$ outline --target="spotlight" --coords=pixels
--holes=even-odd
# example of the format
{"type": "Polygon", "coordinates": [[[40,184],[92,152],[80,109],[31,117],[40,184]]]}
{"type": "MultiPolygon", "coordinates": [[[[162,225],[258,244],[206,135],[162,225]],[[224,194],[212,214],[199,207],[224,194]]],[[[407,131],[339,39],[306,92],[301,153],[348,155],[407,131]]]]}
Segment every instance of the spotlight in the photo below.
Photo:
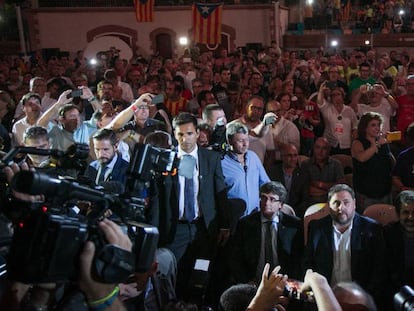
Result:
{"type": "Polygon", "coordinates": [[[332,40],[331,43],[332,48],[333,47],[337,47],[338,45],[338,41],[336,40],[332,40]]]}
{"type": "Polygon", "coordinates": [[[180,37],[179,40],[179,44],[183,46],[186,46],[188,43],[188,38],[186,37],[180,37]]]}

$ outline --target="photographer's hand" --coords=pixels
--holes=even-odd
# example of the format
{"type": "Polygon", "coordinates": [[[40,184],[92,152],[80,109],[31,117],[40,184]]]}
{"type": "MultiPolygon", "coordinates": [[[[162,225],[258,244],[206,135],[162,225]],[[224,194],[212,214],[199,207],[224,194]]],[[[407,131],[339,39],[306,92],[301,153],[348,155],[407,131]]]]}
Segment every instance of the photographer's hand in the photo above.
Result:
{"type": "MultiPolygon", "coordinates": [[[[11,186],[11,182],[15,174],[21,171],[28,171],[29,167],[27,163],[25,162],[20,165],[20,166],[15,163],[12,164],[4,168],[3,171],[5,173],[7,180],[7,181],[11,186]]],[[[25,193],[18,192],[13,189],[12,190],[13,197],[19,200],[30,202],[41,202],[45,200],[44,195],[32,195],[25,193]]]]}
{"type": "Polygon", "coordinates": [[[303,285],[300,289],[302,291],[310,289],[313,291],[317,306],[319,310],[334,311],[338,311],[342,309],[335,297],[329,284],[324,276],[318,273],[314,272],[309,268],[306,272],[303,285]]]}
{"type": "Polygon", "coordinates": [[[278,266],[276,267],[268,277],[270,265],[266,264],[263,271],[262,278],[261,282],[255,296],[250,303],[247,310],[252,311],[266,311],[274,308],[284,300],[283,294],[286,284],[287,276],[282,275],[278,273],[282,267],[278,266]]]}
{"type": "MultiPolygon", "coordinates": [[[[91,241],[87,241],[80,257],[80,274],[79,284],[80,288],[84,293],[89,304],[97,304],[96,302],[100,301],[110,300],[113,295],[117,295],[117,284],[109,284],[101,283],[93,279],[91,273],[92,262],[95,252],[95,246],[91,241]]],[[[131,251],[132,247],[132,244],[128,237],[123,233],[120,227],[108,219],[105,219],[99,223],[99,227],[104,233],[109,244],[113,244],[125,250],[131,251]]],[[[118,297],[104,310],[124,310],[124,308],[118,297]]]]}

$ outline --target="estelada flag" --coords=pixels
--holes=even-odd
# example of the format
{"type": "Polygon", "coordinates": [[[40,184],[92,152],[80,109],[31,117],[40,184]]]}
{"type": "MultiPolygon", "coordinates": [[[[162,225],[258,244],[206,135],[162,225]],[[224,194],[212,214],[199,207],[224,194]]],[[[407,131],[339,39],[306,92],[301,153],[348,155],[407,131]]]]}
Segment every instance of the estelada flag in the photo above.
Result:
{"type": "Polygon", "coordinates": [[[223,3],[208,4],[206,3],[194,3],[192,7],[193,21],[194,42],[205,44],[221,44],[221,35],[222,13],[223,3]]]}
{"type": "Polygon", "coordinates": [[[134,4],[137,22],[151,22],[153,21],[154,13],[154,4],[155,0],[134,0],[134,4]]]}

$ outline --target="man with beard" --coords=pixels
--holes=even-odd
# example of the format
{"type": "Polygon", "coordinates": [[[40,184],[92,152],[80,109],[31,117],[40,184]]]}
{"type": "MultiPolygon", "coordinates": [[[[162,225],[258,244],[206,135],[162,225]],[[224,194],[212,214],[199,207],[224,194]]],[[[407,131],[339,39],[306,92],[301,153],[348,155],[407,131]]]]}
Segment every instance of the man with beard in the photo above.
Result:
{"type": "Polygon", "coordinates": [[[389,296],[387,297],[387,301],[391,301],[392,295],[400,290],[401,286],[406,285],[414,287],[414,190],[405,190],[400,193],[396,199],[395,206],[399,217],[399,221],[384,228],[384,233],[387,249],[387,261],[388,274],[390,275],[391,279],[387,286],[389,289],[389,296]]]}
{"type": "Polygon", "coordinates": [[[337,184],[330,188],[328,195],[328,207],[330,211],[330,215],[318,220],[311,221],[309,225],[307,244],[305,248],[304,265],[305,269],[312,269],[326,277],[332,287],[341,282],[355,281],[371,294],[379,305],[380,298],[384,287],[385,267],[385,247],[382,229],[381,225],[371,219],[362,216],[355,212],[356,206],[355,194],[352,188],[344,184],[337,184]]]}
{"type": "MultiPolygon", "coordinates": [[[[72,103],[72,98],[68,98],[68,96],[73,90],[65,90],[60,96],[57,102],[53,105],[41,116],[37,122],[37,125],[48,128],[49,134],[52,140],[52,149],[56,149],[66,151],[69,146],[75,143],[80,143],[89,144],[89,137],[97,130],[96,125],[90,123],[86,121],[82,122],[80,120],[80,112],[78,107],[72,103]],[[60,124],[56,125],[49,121],[58,118],[60,124]]],[[[89,88],[81,87],[83,92],[81,96],[82,99],[87,99],[90,101],[95,98],[89,88]]]]}
{"type": "Polygon", "coordinates": [[[250,150],[254,151],[258,156],[263,164],[266,155],[266,163],[272,162],[274,158],[274,144],[272,135],[269,129],[270,125],[278,118],[275,114],[271,112],[265,115],[262,122],[261,119],[265,107],[263,98],[253,95],[248,101],[245,114],[241,117],[231,122],[239,122],[243,124],[248,128],[249,132],[250,150]]]}
{"type": "Polygon", "coordinates": [[[90,163],[85,172],[85,175],[95,182],[98,185],[110,181],[119,182],[125,185],[126,179],[126,173],[129,163],[122,158],[118,151],[118,140],[114,131],[109,129],[99,129],[93,136],[93,140],[94,148],[97,160],[90,163]]]}

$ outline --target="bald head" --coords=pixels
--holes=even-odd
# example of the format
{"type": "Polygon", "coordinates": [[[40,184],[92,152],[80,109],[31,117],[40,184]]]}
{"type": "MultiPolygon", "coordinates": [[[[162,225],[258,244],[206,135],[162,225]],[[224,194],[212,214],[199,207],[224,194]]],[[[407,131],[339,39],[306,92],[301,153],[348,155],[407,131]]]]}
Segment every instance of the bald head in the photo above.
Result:
{"type": "Polygon", "coordinates": [[[336,298],[341,306],[343,311],[353,311],[358,310],[365,311],[376,311],[377,308],[372,297],[361,287],[357,283],[351,282],[341,282],[336,285],[332,289],[336,298]]]}

